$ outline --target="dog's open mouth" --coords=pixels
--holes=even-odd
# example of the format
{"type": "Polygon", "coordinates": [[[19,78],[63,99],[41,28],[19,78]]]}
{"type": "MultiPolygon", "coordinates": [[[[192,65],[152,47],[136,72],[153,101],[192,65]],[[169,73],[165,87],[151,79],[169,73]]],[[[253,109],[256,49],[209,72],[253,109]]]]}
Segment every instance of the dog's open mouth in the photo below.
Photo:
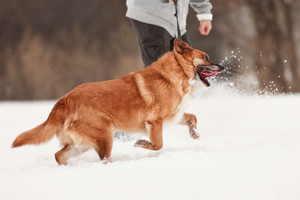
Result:
{"type": "Polygon", "coordinates": [[[221,72],[219,71],[214,71],[209,69],[205,67],[206,68],[202,67],[198,67],[197,72],[199,76],[200,79],[205,86],[209,87],[210,85],[210,84],[206,78],[215,76],[218,72],[221,72]]]}

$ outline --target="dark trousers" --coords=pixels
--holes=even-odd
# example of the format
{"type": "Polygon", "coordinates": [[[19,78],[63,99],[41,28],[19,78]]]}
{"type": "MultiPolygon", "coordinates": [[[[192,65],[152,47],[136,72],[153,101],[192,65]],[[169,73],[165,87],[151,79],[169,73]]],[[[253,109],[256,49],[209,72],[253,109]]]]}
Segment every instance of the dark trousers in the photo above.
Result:
{"type": "MultiPolygon", "coordinates": [[[[139,44],[140,50],[145,67],[146,66],[148,66],[154,62],[165,53],[173,50],[173,43],[174,39],[164,28],[157,26],[141,22],[131,19],[131,23],[137,38],[137,40],[139,44]]],[[[181,37],[183,37],[183,41],[189,44],[190,43],[188,38],[186,34],[181,37]]]]}

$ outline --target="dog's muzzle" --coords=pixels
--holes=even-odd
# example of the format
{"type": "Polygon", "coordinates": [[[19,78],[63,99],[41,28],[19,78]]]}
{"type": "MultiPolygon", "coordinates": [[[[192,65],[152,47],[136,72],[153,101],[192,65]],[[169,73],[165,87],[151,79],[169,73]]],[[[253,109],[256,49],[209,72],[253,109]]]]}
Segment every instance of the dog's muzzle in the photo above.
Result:
{"type": "Polygon", "coordinates": [[[199,78],[204,85],[208,87],[210,86],[210,84],[206,78],[215,76],[218,73],[224,70],[226,68],[222,66],[217,64],[213,64],[211,65],[200,65],[196,67],[196,73],[198,74],[199,78]]]}

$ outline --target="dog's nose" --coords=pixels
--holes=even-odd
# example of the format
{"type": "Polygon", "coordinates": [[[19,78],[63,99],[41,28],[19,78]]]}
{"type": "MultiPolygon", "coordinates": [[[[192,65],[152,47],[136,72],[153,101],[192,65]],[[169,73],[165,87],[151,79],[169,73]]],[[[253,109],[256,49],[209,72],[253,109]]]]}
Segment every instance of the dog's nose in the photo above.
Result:
{"type": "Polygon", "coordinates": [[[225,69],[225,67],[221,65],[217,64],[214,64],[219,67],[219,71],[221,71],[225,69]]]}

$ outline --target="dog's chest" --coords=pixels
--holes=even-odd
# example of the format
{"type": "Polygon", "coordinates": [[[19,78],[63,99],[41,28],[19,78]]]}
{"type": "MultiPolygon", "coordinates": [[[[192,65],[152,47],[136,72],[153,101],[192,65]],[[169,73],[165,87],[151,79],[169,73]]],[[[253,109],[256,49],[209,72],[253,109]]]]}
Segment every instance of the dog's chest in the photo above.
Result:
{"type": "Polygon", "coordinates": [[[180,104],[178,105],[177,110],[174,116],[174,120],[173,118],[174,122],[178,123],[176,122],[179,122],[182,118],[184,113],[188,106],[189,106],[191,98],[191,93],[187,93],[183,98],[180,104]]]}
{"type": "Polygon", "coordinates": [[[179,103],[176,108],[173,116],[168,121],[173,123],[177,123],[181,120],[183,116],[185,111],[189,105],[192,97],[192,85],[190,85],[188,89],[188,91],[183,97],[179,103]]]}

